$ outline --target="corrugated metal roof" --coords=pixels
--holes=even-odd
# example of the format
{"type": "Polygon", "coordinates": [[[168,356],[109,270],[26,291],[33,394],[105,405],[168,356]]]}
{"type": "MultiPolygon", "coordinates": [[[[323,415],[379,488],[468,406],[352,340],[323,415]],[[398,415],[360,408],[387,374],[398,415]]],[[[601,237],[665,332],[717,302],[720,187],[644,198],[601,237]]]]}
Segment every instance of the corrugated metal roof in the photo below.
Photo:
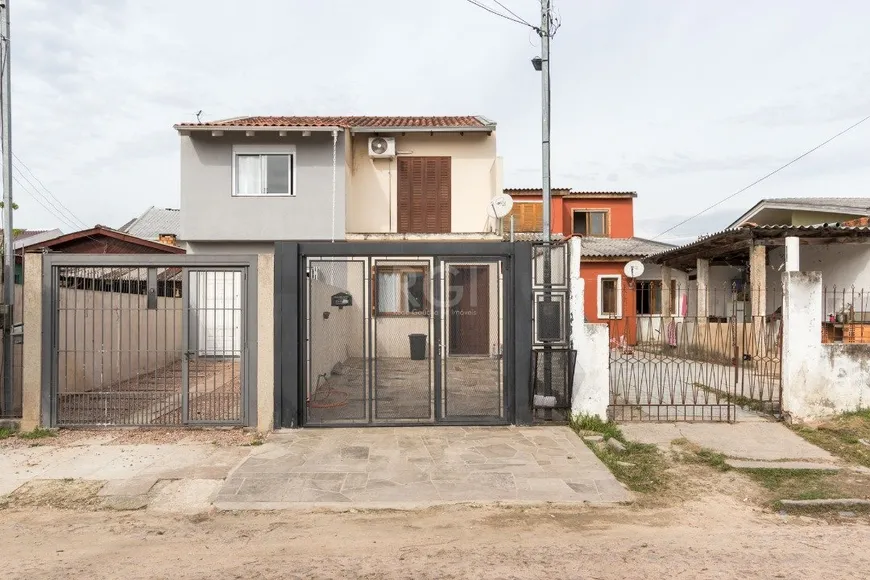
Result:
{"type": "Polygon", "coordinates": [[[676,247],[671,244],[637,237],[629,238],[611,238],[583,237],[581,244],[581,252],[583,256],[590,257],[646,257],[676,247]]]}
{"type": "Polygon", "coordinates": [[[862,238],[870,235],[870,226],[847,226],[836,223],[800,226],[788,225],[769,225],[747,226],[727,228],[717,232],[703,235],[693,242],[656,253],[649,256],[652,260],[659,261],[674,257],[690,255],[696,250],[712,248],[717,250],[720,245],[720,241],[725,242],[731,240],[743,240],[750,244],[752,238],[780,238],[792,235],[799,237],[810,237],[823,240],[826,236],[842,238],[862,238]]]}
{"type": "Polygon", "coordinates": [[[169,208],[160,208],[152,206],[139,217],[121,227],[121,231],[140,238],[154,241],[158,241],[160,234],[170,234],[178,236],[180,231],[180,210],[169,208]]]}
{"type": "Polygon", "coordinates": [[[810,207],[840,207],[865,210],[870,208],[870,197],[792,197],[788,198],[770,198],[761,200],[764,203],[798,205],[810,207]]]}

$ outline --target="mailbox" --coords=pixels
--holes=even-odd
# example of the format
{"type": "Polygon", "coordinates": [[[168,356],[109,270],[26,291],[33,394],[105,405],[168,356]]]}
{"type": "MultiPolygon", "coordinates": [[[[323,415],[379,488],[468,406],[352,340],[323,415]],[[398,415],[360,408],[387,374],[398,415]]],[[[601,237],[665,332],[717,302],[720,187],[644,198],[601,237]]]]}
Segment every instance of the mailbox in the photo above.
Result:
{"type": "Polygon", "coordinates": [[[349,293],[345,292],[340,292],[332,295],[331,300],[331,306],[340,308],[339,310],[347,306],[352,306],[352,297],[349,293]]]}

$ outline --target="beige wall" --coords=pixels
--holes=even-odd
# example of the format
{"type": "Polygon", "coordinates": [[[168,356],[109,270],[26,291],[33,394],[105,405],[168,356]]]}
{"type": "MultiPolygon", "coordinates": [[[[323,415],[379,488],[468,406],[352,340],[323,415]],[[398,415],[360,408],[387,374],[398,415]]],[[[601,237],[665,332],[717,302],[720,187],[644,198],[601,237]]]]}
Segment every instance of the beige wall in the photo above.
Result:
{"type": "MultiPolygon", "coordinates": [[[[496,153],[496,135],[478,132],[461,135],[454,133],[423,133],[395,134],[397,154],[401,156],[451,156],[451,200],[452,231],[465,233],[489,231],[493,226],[487,214],[487,206],[490,199],[502,190],[501,162],[496,153]]],[[[346,180],[347,195],[346,231],[356,233],[384,233],[395,232],[397,228],[396,202],[397,182],[397,159],[371,159],[368,154],[368,134],[352,135],[350,177],[346,180]]]]}
{"type": "Polygon", "coordinates": [[[153,371],[180,360],[182,352],[182,298],[158,298],[158,309],[147,310],[147,296],[62,288],[59,292],[58,393],[71,393],[92,391],[153,371]]]}
{"type": "Polygon", "coordinates": [[[851,220],[857,217],[852,214],[834,214],[826,212],[794,211],[792,215],[791,225],[800,226],[816,225],[824,223],[832,223],[851,220]]]}

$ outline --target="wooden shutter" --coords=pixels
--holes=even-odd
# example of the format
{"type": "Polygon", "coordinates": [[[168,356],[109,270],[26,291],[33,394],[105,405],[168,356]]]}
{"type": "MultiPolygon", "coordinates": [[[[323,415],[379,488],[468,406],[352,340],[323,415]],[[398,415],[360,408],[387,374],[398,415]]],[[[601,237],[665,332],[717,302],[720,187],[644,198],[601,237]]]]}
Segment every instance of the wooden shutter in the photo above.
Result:
{"type": "Polygon", "coordinates": [[[402,233],[449,233],[451,229],[451,157],[398,157],[397,190],[397,232],[402,233]]]}
{"type": "MultiPolygon", "coordinates": [[[[542,203],[532,202],[516,202],[509,215],[514,215],[514,227],[516,232],[538,232],[542,231],[543,223],[543,207],[542,203]]],[[[508,217],[505,227],[507,231],[510,226],[510,217],[508,217]]]]}

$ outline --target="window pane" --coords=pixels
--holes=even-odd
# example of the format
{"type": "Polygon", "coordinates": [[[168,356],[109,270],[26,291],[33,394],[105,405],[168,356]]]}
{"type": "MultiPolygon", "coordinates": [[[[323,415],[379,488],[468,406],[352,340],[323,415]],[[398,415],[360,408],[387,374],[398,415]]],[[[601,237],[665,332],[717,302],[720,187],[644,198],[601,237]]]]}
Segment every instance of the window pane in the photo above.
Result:
{"type": "Polygon", "coordinates": [[[405,275],[406,292],[407,302],[407,312],[415,313],[424,311],[424,274],[421,272],[410,272],[405,275]]]}
{"type": "Polygon", "coordinates": [[[266,193],[273,194],[286,194],[290,193],[289,171],[290,165],[290,155],[266,155],[266,193]]]}
{"type": "Polygon", "coordinates": [[[601,284],[601,292],[602,314],[611,315],[617,315],[617,291],[616,280],[611,278],[612,279],[602,279],[601,284]]]}
{"type": "Polygon", "coordinates": [[[606,235],[606,212],[591,212],[589,221],[589,231],[588,235],[597,236],[602,236],[606,235]]]}
{"type": "Polygon", "coordinates": [[[240,195],[257,195],[262,194],[261,171],[260,155],[238,155],[236,158],[236,193],[240,195]]]}
{"type": "Polygon", "coordinates": [[[587,232],[587,225],[586,221],[587,217],[587,212],[573,212],[573,234],[585,235],[587,232]]]}
{"type": "Polygon", "coordinates": [[[399,273],[379,273],[377,277],[377,311],[380,313],[395,313],[399,312],[399,273]]]}

